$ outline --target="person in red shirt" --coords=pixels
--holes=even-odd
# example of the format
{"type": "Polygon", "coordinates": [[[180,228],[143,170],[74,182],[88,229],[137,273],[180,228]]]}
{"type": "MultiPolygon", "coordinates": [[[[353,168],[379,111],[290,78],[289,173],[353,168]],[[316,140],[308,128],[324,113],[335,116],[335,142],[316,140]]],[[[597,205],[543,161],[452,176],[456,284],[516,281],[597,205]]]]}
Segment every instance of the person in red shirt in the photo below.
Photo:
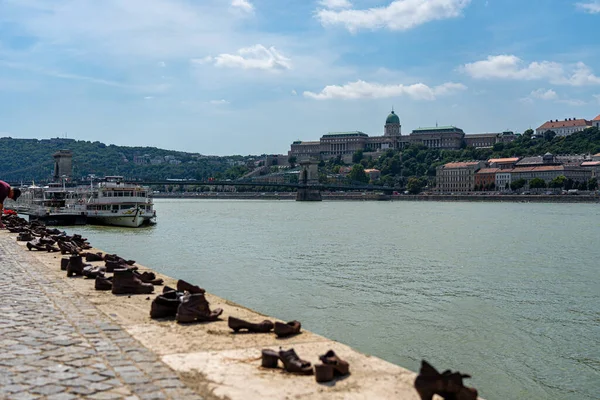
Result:
{"type": "Polygon", "coordinates": [[[21,191],[17,188],[13,188],[5,182],[0,180],[0,229],[4,229],[5,225],[3,224],[1,219],[4,209],[4,202],[6,198],[9,198],[16,201],[21,194],[21,191]]]}

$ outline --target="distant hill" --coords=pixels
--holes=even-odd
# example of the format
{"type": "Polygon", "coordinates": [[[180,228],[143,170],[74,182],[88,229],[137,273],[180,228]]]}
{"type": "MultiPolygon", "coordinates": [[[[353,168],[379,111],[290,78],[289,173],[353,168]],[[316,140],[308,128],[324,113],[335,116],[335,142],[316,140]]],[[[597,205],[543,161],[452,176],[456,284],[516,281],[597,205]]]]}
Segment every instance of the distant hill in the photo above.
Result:
{"type": "Polygon", "coordinates": [[[5,137],[0,139],[0,180],[30,182],[31,180],[42,181],[50,178],[53,173],[54,160],[52,156],[57,150],[66,149],[73,151],[73,176],[77,179],[93,174],[99,177],[110,175],[122,175],[128,178],[155,179],[177,178],[182,179],[206,179],[223,173],[236,164],[243,164],[248,157],[236,156],[227,157],[205,156],[199,154],[165,150],[153,147],[132,147],[109,145],[97,141],[93,142],[59,138],[49,139],[16,139],[5,137]]]}

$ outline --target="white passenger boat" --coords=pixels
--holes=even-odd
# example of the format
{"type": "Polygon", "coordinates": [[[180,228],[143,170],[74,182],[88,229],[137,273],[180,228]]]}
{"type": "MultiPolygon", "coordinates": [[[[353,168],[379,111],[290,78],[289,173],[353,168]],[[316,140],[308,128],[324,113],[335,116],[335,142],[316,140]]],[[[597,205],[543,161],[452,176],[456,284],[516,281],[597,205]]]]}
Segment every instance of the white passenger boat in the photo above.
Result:
{"type": "Polygon", "coordinates": [[[132,183],[125,182],[122,176],[107,176],[103,181],[98,183],[96,187],[88,188],[85,203],[87,211],[88,223],[97,223],[107,225],[130,227],[137,227],[154,222],[156,215],[153,205],[150,188],[132,183]]]}
{"type": "Polygon", "coordinates": [[[22,193],[17,202],[10,202],[7,206],[17,212],[28,216],[32,219],[39,219],[44,221],[49,224],[86,224],[87,208],[80,196],[79,191],[74,188],[65,188],[65,186],[57,183],[51,183],[46,186],[37,186],[33,184],[30,186],[21,188],[22,193]]]}

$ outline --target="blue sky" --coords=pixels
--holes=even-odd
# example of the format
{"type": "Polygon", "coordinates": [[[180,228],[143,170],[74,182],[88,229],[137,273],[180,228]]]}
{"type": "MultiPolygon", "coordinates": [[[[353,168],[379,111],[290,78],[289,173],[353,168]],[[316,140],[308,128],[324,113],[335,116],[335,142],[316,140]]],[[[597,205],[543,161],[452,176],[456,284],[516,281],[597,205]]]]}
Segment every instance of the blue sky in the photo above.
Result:
{"type": "Polygon", "coordinates": [[[477,0],[5,0],[0,0],[0,135],[27,138],[67,137],[123,145],[145,145],[215,155],[285,153],[294,139],[315,140],[328,131],[360,130],[374,136],[382,134],[384,121],[392,105],[400,117],[404,135],[416,128],[438,124],[459,126],[468,133],[496,132],[508,129],[520,132],[550,119],[593,118],[600,113],[600,0],[567,1],[477,0]]]}

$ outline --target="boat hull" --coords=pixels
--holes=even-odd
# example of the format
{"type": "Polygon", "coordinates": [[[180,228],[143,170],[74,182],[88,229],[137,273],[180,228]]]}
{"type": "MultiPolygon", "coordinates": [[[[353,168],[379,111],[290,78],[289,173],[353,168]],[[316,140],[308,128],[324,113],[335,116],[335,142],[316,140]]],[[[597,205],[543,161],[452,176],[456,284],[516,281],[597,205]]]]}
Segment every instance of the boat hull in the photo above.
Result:
{"type": "Polygon", "coordinates": [[[96,216],[88,215],[88,223],[95,224],[115,226],[130,227],[139,227],[150,222],[150,217],[140,215],[132,216],[96,216]]]}

